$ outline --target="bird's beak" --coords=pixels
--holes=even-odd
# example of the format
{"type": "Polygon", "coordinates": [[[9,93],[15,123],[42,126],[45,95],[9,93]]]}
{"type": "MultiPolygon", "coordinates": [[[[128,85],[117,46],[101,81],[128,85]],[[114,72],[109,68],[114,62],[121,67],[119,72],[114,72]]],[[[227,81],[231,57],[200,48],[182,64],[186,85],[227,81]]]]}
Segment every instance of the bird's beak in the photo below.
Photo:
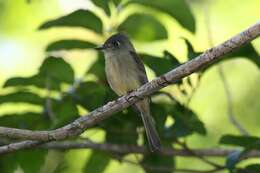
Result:
{"type": "Polygon", "coordinates": [[[104,45],[101,45],[94,48],[97,50],[104,50],[105,49],[104,45]]]}

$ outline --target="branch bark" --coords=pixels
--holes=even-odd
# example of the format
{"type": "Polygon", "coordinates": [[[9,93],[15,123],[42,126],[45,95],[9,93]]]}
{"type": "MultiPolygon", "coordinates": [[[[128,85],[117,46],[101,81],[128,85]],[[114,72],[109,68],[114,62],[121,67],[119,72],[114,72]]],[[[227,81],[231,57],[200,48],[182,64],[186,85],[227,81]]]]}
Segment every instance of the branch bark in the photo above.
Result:
{"type": "MultiPolygon", "coordinates": [[[[243,45],[251,41],[256,38],[260,35],[260,24],[259,22],[221,44],[206,51],[202,54],[192,60],[185,63],[163,75],[142,86],[138,90],[134,91],[127,95],[121,97],[116,100],[112,101],[101,107],[77,119],[71,123],[65,126],[55,130],[45,131],[36,131],[20,129],[4,127],[0,127],[0,136],[2,136],[17,139],[30,140],[19,143],[19,149],[26,148],[30,147],[30,145],[40,145],[38,141],[47,142],[57,140],[62,140],[70,137],[77,136],[83,132],[88,128],[91,127],[109,117],[114,113],[118,112],[126,108],[134,103],[155,92],[169,85],[174,83],[187,76],[197,71],[219,59],[223,56],[233,51],[243,45]]],[[[0,150],[2,149],[0,146],[0,150]]]]}
{"type": "MultiPolygon", "coordinates": [[[[37,148],[48,149],[67,150],[76,149],[92,149],[97,150],[114,153],[121,154],[149,154],[149,150],[145,147],[143,146],[129,145],[124,145],[105,143],[96,143],[89,140],[78,140],[76,141],[55,141],[43,144],[39,143],[40,142],[36,143],[33,141],[30,142],[30,149],[39,149],[37,148]]],[[[196,155],[207,157],[223,157],[227,156],[237,150],[231,149],[212,148],[204,149],[192,149],[186,150],[188,149],[175,149],[168,147],[163,147],[158,152],[158,154],[169,156],[193,157],[197,157],[196,155]],[[192,154],[189,150],[191,150],[192,150],[192,154]]],[[[0,154],[4,152],[11,152],[21,145],[23,145],[24,141],[17,143],[13,143],[5,146],[4,150],[0,150],[0,154]]],[[[260,151],[258,150],[253,150],[249,152],[242,158],[259,158],[260,156],[260,151]]]]}

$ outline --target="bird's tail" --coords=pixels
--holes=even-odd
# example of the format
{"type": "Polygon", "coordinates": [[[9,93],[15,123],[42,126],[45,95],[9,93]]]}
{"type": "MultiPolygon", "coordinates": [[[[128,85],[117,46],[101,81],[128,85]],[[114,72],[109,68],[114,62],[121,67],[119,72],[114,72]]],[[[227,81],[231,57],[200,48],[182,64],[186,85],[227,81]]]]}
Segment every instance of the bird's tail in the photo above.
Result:
{"type": "Polygon", "coordinates": [[[160,139],[155,127],[155,122],[154,124],[153,118],[150,114],[149,101],[148,99],[144,99],[144,100],[137,103],[136,105],[141,113],[141,115],[144,126],[146,132],[147,138],[149,145],[150,149],[152,152],[157,150],[160,149],[161,143],[160,144],[160,139]]]}
{"type": "Polygon", "coordinates": [[[141,113],[142,118],[144,126],[146,132],[147,138],[149,145],[150,149],[152,152],[157,150],[161,148],[160,147],[161,145],[159,136],[156,130],[155,125],[151,116],[152,115],[148,115],[145,113],[141,113]]]}

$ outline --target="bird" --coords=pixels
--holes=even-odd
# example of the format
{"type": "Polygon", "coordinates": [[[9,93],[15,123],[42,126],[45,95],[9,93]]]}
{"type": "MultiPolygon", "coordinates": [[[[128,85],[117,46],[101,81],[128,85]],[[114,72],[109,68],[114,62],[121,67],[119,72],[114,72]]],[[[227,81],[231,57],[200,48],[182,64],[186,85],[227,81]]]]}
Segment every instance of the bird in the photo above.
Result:
{"type": "MultiPolygon", "coordinates": [[[[128,37],[124,34],[120,33],[116,33],[111,36],[101,45],[95,48],[104,53],[105,61],[105,70],[108,83],[112,90],[119,96],[125,95],[134,90],[138,88],[148,82],[148,79],[146,74],[145,67],[141,59],[138,55],[133,45],[128,37]]],[[[161,146],[160,138],[155,127],[155,123],[151,114],[150,107],[150,98],[145,98],[139,101],[134,105],[140,113],[145,130],[150,150],[152,152],[159,150],[161,146]]]]}

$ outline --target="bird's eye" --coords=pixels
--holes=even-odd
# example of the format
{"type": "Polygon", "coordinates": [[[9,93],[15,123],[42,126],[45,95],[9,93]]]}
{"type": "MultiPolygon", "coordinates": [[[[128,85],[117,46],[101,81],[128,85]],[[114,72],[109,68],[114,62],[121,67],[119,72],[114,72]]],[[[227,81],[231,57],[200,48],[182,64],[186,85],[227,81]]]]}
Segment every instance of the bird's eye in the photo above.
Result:
{"type": "Polygon", "coordinates": [[[116,47],[119,47],[120,46],[120,42],[119,41],[115,41],[114,43],[113,41],[113,45],[116,47]]]}

